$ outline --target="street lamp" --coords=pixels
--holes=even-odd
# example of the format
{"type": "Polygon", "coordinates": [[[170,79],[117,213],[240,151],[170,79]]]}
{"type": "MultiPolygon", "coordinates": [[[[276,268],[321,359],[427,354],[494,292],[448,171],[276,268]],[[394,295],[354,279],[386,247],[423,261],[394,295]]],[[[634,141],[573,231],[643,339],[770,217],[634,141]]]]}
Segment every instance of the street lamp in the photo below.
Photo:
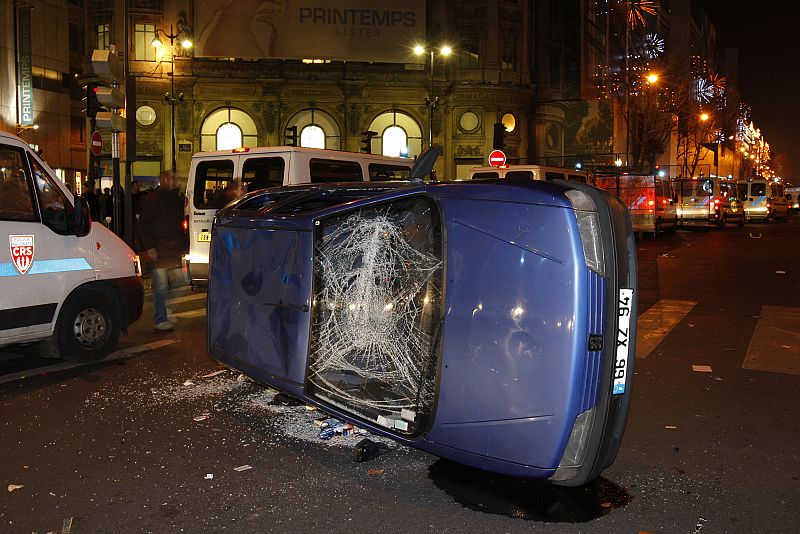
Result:
{"type": "MultiPolygon", "coordinates": [[[[164,101],[170,105],[171,109],[171,138],[172,172],[175,173],[177,168],[176,153],[175,112],[175,106],[179,103],[183,101],[183,92],[176,97],[175,95],[174,76],[174,44],[176,39],[181,36],[183,32],[173,33],[173,27],[171,24],[169,33],[159,28],[155,28],[155,37],[152,42],[153,46],[159,49],[164,46],[159,37],[159,33],[169,40],[170,52],[170,63],[171,67],[170,78],[170,92],[164,94],[164,101]]],[[[187,36],[183,35],[181,42],[181,47],[187,49],[192,47],[192,42],[187,36]]]]}
{"type": "MultiPolygon", "coordinates": [[[[434,109],[439,103],[439,96],[433,97],[434,87],[434,59],[436,50],[432,47],[427,51],[424,46],[418,44],[413,48],[415,56],[421,56],[429,52],[430,56],[430,72],[428,96],[425,102],[429,112],[428,122],[429,138],[429,145],[433,146],[433,135],[432,130],[434,109]]],[[[440,47],[438,51],[440,56],[445,57],[449,56],[452,52],[452,48],[445,44],[440,47]]]]}

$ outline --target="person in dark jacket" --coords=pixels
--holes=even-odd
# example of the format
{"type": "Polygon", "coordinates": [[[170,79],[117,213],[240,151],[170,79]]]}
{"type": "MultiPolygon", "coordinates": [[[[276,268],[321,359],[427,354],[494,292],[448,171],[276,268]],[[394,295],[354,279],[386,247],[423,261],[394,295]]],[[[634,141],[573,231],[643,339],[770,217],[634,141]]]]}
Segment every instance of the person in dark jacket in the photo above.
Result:
{"type": "Polygon", "coordinates": [[[160,187],[155,191],[148,194],[143,203],[139,221],[139,235],[143,249],[142,257],[150,264],[152,271],[154,315],[155,329],[164,331],[173,329],[175,320],[168,313],[166,306],[167,295],[170,287],[169,280],[170,272],[181,268],[182,255],[186,250],[186,238],[183,227],[184,211],[184,199],[177,189],[176,175],[171,171],[163,171],[160,176],[160,187]]]}

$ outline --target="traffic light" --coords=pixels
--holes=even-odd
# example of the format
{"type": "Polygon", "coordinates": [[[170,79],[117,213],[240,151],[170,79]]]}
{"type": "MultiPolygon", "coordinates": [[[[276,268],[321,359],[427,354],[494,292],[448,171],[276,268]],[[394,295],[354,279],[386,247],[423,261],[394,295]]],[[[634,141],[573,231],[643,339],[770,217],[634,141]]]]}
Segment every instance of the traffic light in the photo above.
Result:
{"type": "MultiPolygon", "coordinates": [[[[104,50],[94,49],[91,59],[93,74],[101,83],[90,83],[88,87],[93,87],[93,97],[97,103],[98,110],[94,114],[93,118],[96,118],[98,129],[111,129],[117,132],[124,132],[126,128],[126,122],[122,111],[125,107],[124,70],[122,62],[113,50],[104,50]]],[[[87,104],[87,116],[89,108],[87,104]]]]}
{"type": "Polygon", "coordinates": [[[98,84],[94,83],[89,83],[86,87],[86,95],[84,99],[86,104],[85,111],[87,117],[93,120],[95,119],[97,114],[100,110],[101,106],[97,96],[98,84]]]}
{"type": "Polygon", "coordinates": [[[298,146],[298,139],[297,126],[285,127],[285,142],[286,146],[294,146],[294,147],[298,146]]]}
{"type": "Polygon", "coordinates": [[[360,134],[363,136],[361,140],[361,152],[364,153],[371,154],[372,146],[372,138],[377,136],[379,134],[374,131],[365,131],[360,134]]]}
{"type": "Polygon", "coordinates": [[[503,123],[495,123],[493,133],[493,141],[492,148],[498,150],[504,150],[506,129],[503,123]]]}

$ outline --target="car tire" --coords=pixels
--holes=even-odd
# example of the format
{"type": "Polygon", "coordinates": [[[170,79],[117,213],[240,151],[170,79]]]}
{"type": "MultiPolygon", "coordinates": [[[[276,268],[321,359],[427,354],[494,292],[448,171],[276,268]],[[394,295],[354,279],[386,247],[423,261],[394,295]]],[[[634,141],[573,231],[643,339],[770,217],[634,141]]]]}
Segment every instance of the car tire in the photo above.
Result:
{"type": "Polygon", "coordinates": [[[737,227],[741,228],[744,227],[745,223],[745,217],[746,216],[742,215],[737,222],[737,227]]]}
{"type": "Polygon", "coordinates": [[[121,328],[121,318],[115,302],[102,290],[85,288],[76,290],[67,300],[60,311],[55,333],[60,354],[64,359],[82,363],[103,360],[114,348],[118,341],[121,328]]]}

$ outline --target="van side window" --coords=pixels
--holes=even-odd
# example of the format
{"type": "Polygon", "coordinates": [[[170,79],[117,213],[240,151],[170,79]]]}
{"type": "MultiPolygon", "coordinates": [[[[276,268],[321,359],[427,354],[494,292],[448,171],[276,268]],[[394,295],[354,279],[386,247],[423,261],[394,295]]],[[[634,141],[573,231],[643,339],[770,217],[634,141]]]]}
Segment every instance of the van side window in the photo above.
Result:
{"type": "Polygon", "coordinates": [[[515,180],[526,181],[535,179],[531,171],[507,171],[504,177],[508,180],[515,180]]]}
{"type": "Polygon", "coordinates": [[[69,229],[68,216],[69,212],[67,206],[69,206],[64,195],[61,191],[55,184],[53,180],[33,158],[29,158],[34,176],[34,181],[42,210],[43,218],[44,223],[58,233],[67,233],[69,229]]]}
{"type": "Polygon", "coordinates": [[[573,181],[578,181],[582,183],[587,183],[587,179],[585,175],[575,175],[571,174],[568,178],[573,181]]]}
{"type": "Polygon", "coordinates": [[[245,160],[242,171],[242,179],[245,193],[267,188],[279,186],[283,185],[284,176],[285,162],[282,157],[252,157],[245,160]]]}
{"type": "Polygon", "coordinates": [[[472,175],[472,179],[495,179],[499,178],[499,174],[496,172],[476,172],[472,175]]]}
{"type": "Polygon", "coordinates": [[[354,161],[341,161],[318,159],[311,159],[309,164],[310,166],[310,183],[340,182],[363,181],[363,177],[361,167],[359,163],[354,161]]]}
{"type": "Polygon", "coordinates": [[[195,175],[195,182],[193,194],[195,208],[200,209],[215,206],[215,201],[220,195],[229,182],[233,180],[234,164],[232,160],[214,160],[212,161],[202,161],[197,164],[195,175]]]}
{"type": "Polygon", "coordinates": [[[38,221],[37,217],[33,207],[32,199],[25,170],[24,155],[20,149],[0,146],[0,220],[31,221],[38,221]]]}
{"type": "Polygon", "coordinates": [[[368,167],[369,177],[370,181],[410,180],[411,167],[409,166],[397,165],[378,163],[370,163],[368,167]]]}
{"type": "Polygon", "coordinates": [[[558,180],[563,180],[565,179],[565,175],[561,173],[547,172],[545,174],[545,180],[549,181],[558,180]]]}
{"type": "Polygon", "coordinates": [[[747,197],[748,193],[748,184],[744,183],[739,183],[737,187],[738,187],[738,196],[743,199],[743,198],[747,197]]]}

